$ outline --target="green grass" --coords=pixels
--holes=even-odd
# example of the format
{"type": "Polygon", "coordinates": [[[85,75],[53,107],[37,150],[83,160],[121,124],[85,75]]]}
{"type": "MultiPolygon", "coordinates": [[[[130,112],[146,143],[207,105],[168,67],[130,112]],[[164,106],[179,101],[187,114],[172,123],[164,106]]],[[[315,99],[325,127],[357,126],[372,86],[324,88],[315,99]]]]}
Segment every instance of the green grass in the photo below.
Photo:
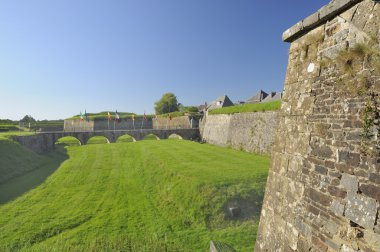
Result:
{"type": "Polygon", "coordinates": [[[7,132],[0,132],[0,140],[5,140],[10,139],[11,136],[21,136],[28,135],[32,135],[36,134],[34,132],[24,131],[11,131],[7,132]]]}
{"type": "Polygon", "coordinates": [[[39,155],[11,140],[8,135],[6,137],[3,132],[0,136],[0,151],[1,155],[0,162],[0,204],[16,197],[40,184],[43,180],[58,168],[61,162],[67,158],[63,149],[59,147],[55,152],[51,152],[46,155],[39,155]]]}
{"type": "Polygon", "coordinates": [[[128,142],[134,142],[134,138],[131,136],[127,134],[125,135],[124,135],[120,137],[117,139],[117,143],[128,142]]]}
{"type": "Polygon", "coordinates": [[[163,114],[158,115],[158,117],[168,118],[169,116],[169,115],[173,118],[182,116],[187,115],[188,115],[192,116],[196,118],[200,118],[201,116],[201,114],[197,112],[184,112],[176,111],[174,112],[163,114]]]}
{"type": "Polygon", "coordinates": [[[168,137],[170,139],[182,139],[182,137],[176,134],[173,134],[168,137]]]}
{"type": "Polygon", "coordinates": [[[19,127],[15,125],[0,125],[0,132],[12,131],[16,131],[19,130],[19,127]]]}
{"type": "MultiPolygon", "coordinates": [[[[33,170],[44,166],[48,167],[55,163],[56,156],[54,154],[52,157],[39,155],[32,151],[27,149],[15,142],[9,137],[12,135],[27,135],[31,133],[25,132],[7,132],[5,133],[0,133],[0,152],[1,156],[0,161],[0,183],[4,183],[10,179],[21,175],[33,170]]],[[[0,202],[2,193],[0,189],[0,202]]]]}
{"type": "Polygon", "coordinates": [[[210,115],[221,114],[231,114],[249,112],[259,112],[270,111],[279,110],[281,107],[281,101],[272,101],[274,102],[270,102],[251,104],[244,104],[227,107],[215,109],[208,112],[210,115]]]}
{"type": "MultiPolygon", "coordinates": [[[[104,120],[108,119],[108,112],[106,111],[102,112],[96,113],[88,113],[88,119],[91,120],[104,120]]],[[[125,112],[118,112],[120,119],[126,119],[124,118],[131,119],[132,119],[132,115],[135,113],[125,112]]],[[[113,120],[115,117],[115,111],[109,111],[112,118],[113,120]]],[[[80,115],[76,115],[74,116],[67,119],[80,119],[80,115]]],[[[144,116],[135,114],[135,118],[140,118],[144,116]]],[[[154,116],[152,115],[147,115],[146,114],[147,118],[150,118],[154,116]]],[[[82,115],[84,119],[85,119],[84,111],[82,115]]]]}
{"type": "Polygon", "coordinates": [[[93,136],[95,137],[91,137],[88,141],[87,144],[103,144],[108,143],[108,142],[107,138],[106,138],[102,136],[93,136]]]}
{"type": "Polygon", "coordinates": [[[145,136],[144,139],[145,140],[158,140],[157,136],[153,134],[149,134],[145,136]]]}
{"type": "Polygon", "coordinates": [[[56,144],[59,144],[71,146],[77,146],[81,145],[80,141],[77,138],[69,136],[65,136],[67,137],[63,137],[57,140],[56,144]]]}
{"type": "Polygon", "coordinates": [[[269,165],[269,158],[229,149],[186,141],[171,140],[163,141],[140,141],[133,143],[87,145],[65,147],[70,158],[61,165],[58,170],[39,186],[13,201],[0,206],[0,251],[198,251],[207,251],[211,239],[232,245],[237,251],[249,251],[253,250],[262,198],[269,165]],[[243,210],[243,217],[235,219],[229,217],[227,207],[237,203],[243,210]]]}

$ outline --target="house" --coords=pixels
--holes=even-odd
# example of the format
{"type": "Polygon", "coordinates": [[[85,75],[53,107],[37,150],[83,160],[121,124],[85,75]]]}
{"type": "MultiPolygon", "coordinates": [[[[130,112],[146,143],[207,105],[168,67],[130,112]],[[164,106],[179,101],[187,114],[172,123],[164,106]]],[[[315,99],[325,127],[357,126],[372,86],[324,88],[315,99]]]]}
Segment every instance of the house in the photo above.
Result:
{"type": "Polygon", "coordinates": [[[198,112],[202,114],[202,112],[203,114],[206,108],[206,104],[203,105],[200,105],[196,108],[198,108],[198,112]]]}
{"type": "Polygon", "coordinates": [[[281,100],[283,95],[283,93],[281,92],[270,92],[267,97],[262,100],[261,102],[268,102],[272,101],[281,100]]]}
{"type": "Polygon", "coordinates": [[[268,96],[268,94],[262,90],[261,90],[252,97],[245,102],[247,103],[259,103],[268,96]]]}
{"type": "Polygon", "coordinates": [[[218,97],[216,100],[215,100],[210,103],[207,108],[209,110],[211,110],[224,107],[232,106],[234,105],[232,101],[229,99],[227,95],[226,95],[218,97]]]}

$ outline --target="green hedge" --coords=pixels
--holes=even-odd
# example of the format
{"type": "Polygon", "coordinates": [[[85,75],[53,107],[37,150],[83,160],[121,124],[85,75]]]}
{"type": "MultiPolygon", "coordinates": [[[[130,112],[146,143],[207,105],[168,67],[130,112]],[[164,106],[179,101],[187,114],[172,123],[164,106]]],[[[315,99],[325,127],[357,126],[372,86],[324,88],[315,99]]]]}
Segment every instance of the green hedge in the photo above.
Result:
{"type": "Polygon", "coordinates": [[[16,131],[20,130],[17,126],[13,125],[0,125],[0,132],[12,131],[16,131]]]}
{"type": "Polygon", "coordinates": [[[271,101],[273,102],[269,102],[250,104],[244,104],[227,107],[215,109],[208,112],[210,115],[221,114],[231,114],[249,112],[257,112],[272,111],[279,110],[281,107],[281,101],[271,101]]]}

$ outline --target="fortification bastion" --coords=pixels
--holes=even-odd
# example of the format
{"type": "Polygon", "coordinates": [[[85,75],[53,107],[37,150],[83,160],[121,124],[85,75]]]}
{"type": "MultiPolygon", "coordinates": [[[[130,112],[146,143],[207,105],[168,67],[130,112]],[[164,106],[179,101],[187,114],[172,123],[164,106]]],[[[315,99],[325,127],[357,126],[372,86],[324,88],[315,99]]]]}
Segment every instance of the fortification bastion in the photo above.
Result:
{"type": "Polygon", "coordinates": [[[371,0],[358,1],[336,0],[323,7],[316,13],[299,22],[283,34],[283,40],[290,43],[289,58],[282,107],[279,116],[279,122],[272,154],[272,162],[269,173],[255,251],[380,251],[380,222],[379,218],[380,200],[379,125],[379,75],[380,8],[379,3],[371,0]]]}

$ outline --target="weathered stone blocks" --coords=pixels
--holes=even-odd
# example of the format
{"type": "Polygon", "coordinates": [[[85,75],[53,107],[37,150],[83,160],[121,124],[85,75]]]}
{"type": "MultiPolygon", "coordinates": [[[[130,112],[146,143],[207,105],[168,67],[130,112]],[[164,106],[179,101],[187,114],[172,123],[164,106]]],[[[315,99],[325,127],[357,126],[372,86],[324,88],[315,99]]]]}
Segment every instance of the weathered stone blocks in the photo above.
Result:
{"type": "Polygon", "coordinates": [[[375,223],[377,212],[376,200],[363,196],[355,194],[348,194],[348,201],[345,213],[346,217],[355,223],[365,228],[373,229],[375,223]]]}
{"type": "Polygon", "coordinates": [[[278,126],[279,116],[278,112],[257,112],[255,113],[241,113],[230,115],[209,115],[204,118],[202,123],[204,126],[202,130],[202,137],[206,142],[217,145],[230,147],[250,152],[270,154],[271,153],[276,131],[278,126]]]}
{"type": "Polygon", "coordinates": [[[363,148],[363,111],[366,105],[365,97],[353,94],[347,91],[347,85],[341,81],[341,70],[336,63],[335,57],[345,50],[374,37],[380,40],[380,4],[370,0],[335,0],[284,33],[284,40],[291,42],[283,103],[280,113],[281,117],[275,139],[274,152],[265,195],[263,209],[266,213],[265,218],[260,220],[259,233],[256,243],[256,251],[380,251],[379,243],[380,239],[380,153],[368,154],[363,148]],[[281,228],[272,228],[278,220],[281,228]],[[302,188],[302,193],[297,193],[297,188],[302,188]]]}
{"type": "Polygon", "coordinates": [[[341,180],[341,184],[348,192],[352,193],[356,193],[358,190],[358,180],[356,176],[349,175],[347,174],[343,174],[341,180]]]}

